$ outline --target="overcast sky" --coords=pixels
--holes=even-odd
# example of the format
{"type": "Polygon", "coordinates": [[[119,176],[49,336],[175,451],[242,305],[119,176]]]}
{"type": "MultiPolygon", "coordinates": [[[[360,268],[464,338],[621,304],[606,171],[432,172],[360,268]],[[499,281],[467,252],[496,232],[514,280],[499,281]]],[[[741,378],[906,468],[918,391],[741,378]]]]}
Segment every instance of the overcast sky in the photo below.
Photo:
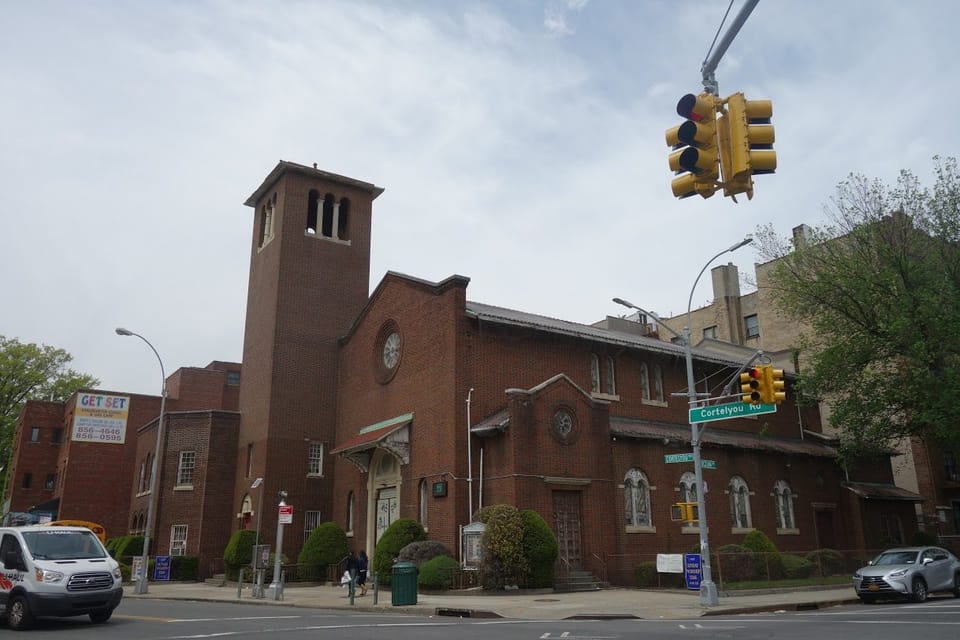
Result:
{"type": "MultiPolygon", "coordinates": [[[[617,295],[664,315],[683,312],[694,280],[708,258],[769,222],[784,236],[798,223],[819,224],[837,184],[852,172],[892,183],[903,168],[930,184],[934,155],[955,155],[960,140],[955,3],[944,0],[761,0],[716,71],[721,97],[736,92],[773,101],[779,166],[775,175],[758,177],[754,200],[672,198],[664,131],[680,121],[674,110],[680,95],[701,90],[700,68],[729,3],[725,0],[278,1],[57,1],[4,2],[0,47],[0,175],[3,182],[0,335],[62,348],[74,355],[73,367],[101,379],[104,389],[158,394],[160,371],[146,344],[113,333],[121,325],[145,336],[159,351],[168,374],[180,367],[241,358],[253,211],[242,204],[281,158],[376,184],[386,190],[374,203],[370,290],[391,270],[436,282],[456,273],[471,278],[467,299],[584,323],[627,311],[610,302],[617,295]]],[[[750,274],[757,254],[749,247],[725,257],[750,274]]],[[[692,299],[697,307],[712,296],[705,276],[692,299]]]]}

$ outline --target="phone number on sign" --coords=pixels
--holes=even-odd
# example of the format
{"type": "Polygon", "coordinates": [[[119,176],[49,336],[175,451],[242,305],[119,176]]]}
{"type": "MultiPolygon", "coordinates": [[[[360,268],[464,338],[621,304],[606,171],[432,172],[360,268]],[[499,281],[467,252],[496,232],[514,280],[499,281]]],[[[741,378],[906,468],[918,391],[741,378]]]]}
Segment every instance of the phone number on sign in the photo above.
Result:
{"type": "Polygon", "coordinates": [[[122,433],[118,430],[111,430],[107,431],[88,427],[78,427],[74,437],[75,441],[76,440],[114,442],[122,442],[123,438],[122,433]]]}

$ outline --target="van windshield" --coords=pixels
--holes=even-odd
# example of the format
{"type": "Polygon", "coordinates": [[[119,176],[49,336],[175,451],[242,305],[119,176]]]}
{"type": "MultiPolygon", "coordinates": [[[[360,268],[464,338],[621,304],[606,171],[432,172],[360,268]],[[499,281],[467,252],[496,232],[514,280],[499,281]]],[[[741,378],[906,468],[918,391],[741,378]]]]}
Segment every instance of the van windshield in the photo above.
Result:
{"type": "Polygon", "coordinates": [[[34,559],[45,560],[90,559],[105,558],[106,554],[95,535],[90,530],[66,530],[58,528],[51,528],[47,530],[23,532],[22,533],[30,554],[34,559]]]}

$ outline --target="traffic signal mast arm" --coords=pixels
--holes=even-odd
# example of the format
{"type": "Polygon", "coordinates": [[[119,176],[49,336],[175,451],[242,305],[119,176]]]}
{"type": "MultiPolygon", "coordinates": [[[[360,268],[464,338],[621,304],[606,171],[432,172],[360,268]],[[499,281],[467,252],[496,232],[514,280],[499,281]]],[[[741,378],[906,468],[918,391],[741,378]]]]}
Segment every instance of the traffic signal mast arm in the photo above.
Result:
{"type": "Polygon", "coordinates": [[[705,60],[701,68],[703,86],[706,92],[718,96],[718,84],[715,77],[715,70],[726,51],[760,0],[747,0],[741,10],[734,18],[729,28],[705,60]]]}

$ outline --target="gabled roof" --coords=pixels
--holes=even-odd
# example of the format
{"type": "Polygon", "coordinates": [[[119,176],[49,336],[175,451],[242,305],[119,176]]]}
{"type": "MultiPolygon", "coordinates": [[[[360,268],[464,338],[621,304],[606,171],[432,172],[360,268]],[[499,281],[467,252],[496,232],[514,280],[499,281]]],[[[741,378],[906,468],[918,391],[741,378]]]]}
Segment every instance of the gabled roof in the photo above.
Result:
{"type": "MultiPolygon", "coordinates": [[[[476,302],[467,301],[466,306],[467,315],[489,323],[530,328],[536,330],[630,348],[661,353],[681,358],[685,357],[684,347],[656,339],[538,315],[476,302]]],[[[737,367],[741,363],[695,346],[691,351],[696,360],[737,367]]]]}
{"type": "Polygon", "coordinates": [[[854,493],[858,496],[866,500],[902,501],[911,502],[924,502],[927,500],[920,495],[905,489],[890,484],[859,482],[845,482],[842,486],[854,493]]]}

